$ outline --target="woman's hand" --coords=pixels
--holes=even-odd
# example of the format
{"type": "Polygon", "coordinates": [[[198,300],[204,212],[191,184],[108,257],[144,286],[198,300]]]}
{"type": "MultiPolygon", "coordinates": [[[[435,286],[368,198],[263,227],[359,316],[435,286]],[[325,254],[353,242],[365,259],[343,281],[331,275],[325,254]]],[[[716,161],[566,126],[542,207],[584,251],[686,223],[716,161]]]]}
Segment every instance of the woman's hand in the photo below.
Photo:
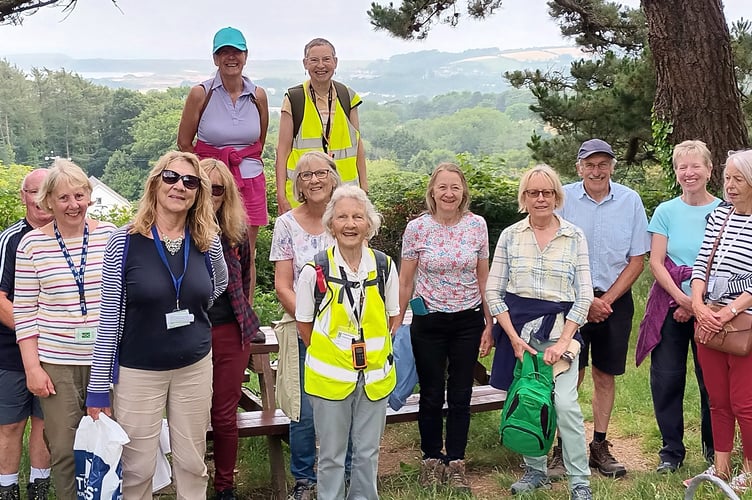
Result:
{"type": "Polygon", "coordinates": [[[110,407],[98,408],[91,407],[87,407],[87,413],[94,421],[98,420],[99,416],[102,412],[109,417],[112,417],[111,409],[110,407]]]}
{"type": "Polygon", "coordinates": [[[487,325],[484,329],[481,338],[479,353],[481,358],[487,356],[490,352],[494,345],[494,341],[492,333],[492,325],[487,325]]]}
{"type": "Polygon", "coordinates": [[[56,394],[54,385],[46,371],[39,365],[27,371],[26,372],[27,387],[31,393],[39,397],[45,398],[50,396],[56,394]]]}
{"type": "Polygon", "coordinates": [[[673,316],[674,320],[681,323],[685,323],[691,319],[693,315],[692,308],[685,308],[684,306],[680,306],[674,311],[673,316]]]}
{"type": "Polygon", "coordinates": [[[516,358],[521,361],[526,351],[530,353],[534,356],[537,356],[537,351],[531,347],[528,343],[523,340],[517,335],[515,339],[510,339],[514,352],[516,358]]]}
{"type": "Polygon", "coordinates": [[[543,361],[548,365],[552,365],[561,359],[562,355],[566,352],[569,346],[571,341],[566,341],[561,337],[556,343],[549,347],[545,349],[543,361]]]}
{"type": "Polygon", "coordinates": [[[697,325],[697,339],[702,345],[711,340],[715,335],[721,331],[725,322],[731,318],[722,319],[722,309],[716,313],[706,305],[702,303],[693,303],[693,309],[697,325]]]}

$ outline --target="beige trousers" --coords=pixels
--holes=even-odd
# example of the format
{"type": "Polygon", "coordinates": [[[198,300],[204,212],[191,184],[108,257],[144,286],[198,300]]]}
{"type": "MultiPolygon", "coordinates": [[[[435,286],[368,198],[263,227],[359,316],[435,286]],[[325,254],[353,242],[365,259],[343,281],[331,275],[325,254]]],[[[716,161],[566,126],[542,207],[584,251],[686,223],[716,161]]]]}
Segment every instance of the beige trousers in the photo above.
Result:
{"type": "Polygon", "coordinates": [[[166,409],[169,428],[173,462],[173,472],[178,500],[205,500],[208,476],[204,458],[206,447],[206,433],[209,425],[212,394],[212,362],[210,353],[203,359],[189,366],[175,370],[159,371],[120,368],[119,382],[114,388],[114,415],[129,437],[131,442],[124,446],[122,458],[123,474],[123,498],[130,500],[152,500],[152,480],[154,474],[163,414],[166,409]]]}

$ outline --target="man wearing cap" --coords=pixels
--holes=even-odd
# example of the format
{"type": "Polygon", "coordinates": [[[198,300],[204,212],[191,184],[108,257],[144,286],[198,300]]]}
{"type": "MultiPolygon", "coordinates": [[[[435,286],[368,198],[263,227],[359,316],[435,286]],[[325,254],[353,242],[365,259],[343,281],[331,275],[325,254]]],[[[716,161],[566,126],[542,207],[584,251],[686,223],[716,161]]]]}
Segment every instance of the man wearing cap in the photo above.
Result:
{"type": "Polygon", "coordinates": [[[19,481],[19,471],[23,445],[23,437],[27,422],[30,418],[29,453],[30,471],[27,495],[28,500],[47,500],[50,483],[50,455],[43,438],[44,423],[39,399],[28,390],[20,351],[17,345],[12,303],[14,294],[16,250],[22,237],[35,228],[46,225],[52,220],[52,216],[40,208],[34,200],[48,172],[45,168],[28,173],[22,183],[20,197],[26,211],[26,217],[13,224],[0,234],[0,499],[20,500],[19,481]]]}
{"type": "MultiPolygon", "coordinates": [[[[580,357],[579,384],[583,381],[589,354],[592,359],[594,436],[590,446],[590,466],[607,476],[620,477],[626,474],[626,468],[614,458],[609,449],[611,445],[606,436],[615,396],[615,377],[624,373],[634,310],[631,287],[644,269],[644,257],[650,247],[647,219],[642,201],[635,191],[611,180],[617,159],[610,145],[599,138],[583,142],[578,152],[577,171],[582,181],[564,186],[565,198],[564,205],[559,214],[583,230],[588,243],[590,266],[595,298],[589,310],[588,323],[581,328],[584,344],[580,357]]],[[[556,466],[557,454],[562,452],[558,445],[554,450],[552,466],[556,466]]]]}

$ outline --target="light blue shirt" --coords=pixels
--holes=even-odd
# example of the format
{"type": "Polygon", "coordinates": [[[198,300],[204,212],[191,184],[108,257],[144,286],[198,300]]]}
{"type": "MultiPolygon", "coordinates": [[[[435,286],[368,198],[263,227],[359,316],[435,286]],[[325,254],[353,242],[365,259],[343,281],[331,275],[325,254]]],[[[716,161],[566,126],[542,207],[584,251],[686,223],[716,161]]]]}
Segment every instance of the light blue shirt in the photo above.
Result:
{"type": "MultiPolygon", "coordinates": [[[[651,233],[663,235],[667,238],[667,245],[666,254],[675,264],[692,267],[698,255],[705,231],[708,215],[720,204],[721,200],[715,197],[711,203],[700,206],[693,206],[687,204],[679,197],[662,203],[657,207],[647,229],[651,233]]],[[[682,283],[682,289],[686,295],[691,295],[688,279],[682,283]]]]}
{"type": "Polygon", "coordinates": [[[610,193],[598,203],[587,194],[582,181],[564,186],[565,198],[564,206],[558,213],[566,220],[581,228],[586,236],[589,251],[591,276],[594,289],[606,292],[610,288],[628,264],[630,258],[646,254],[650,248],[650,236],[647,230],[648,223],[644,207],[638,194],[633,190],[615,182],[610,182],[610,193]]]}

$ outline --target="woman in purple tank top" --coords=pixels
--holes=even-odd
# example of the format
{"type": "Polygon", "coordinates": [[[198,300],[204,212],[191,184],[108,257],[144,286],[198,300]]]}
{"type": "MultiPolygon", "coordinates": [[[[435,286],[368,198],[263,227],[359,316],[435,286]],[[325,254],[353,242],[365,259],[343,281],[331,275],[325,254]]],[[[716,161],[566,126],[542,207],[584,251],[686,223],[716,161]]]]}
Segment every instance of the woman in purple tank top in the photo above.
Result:
{"type": "Polygon", "coordinates": [[[178,132],[178,146],[180,150],[197,154],[201,159],[212,158],[220,160],[228,166],[241,193],[249,224],[248,237],[251,248],[251,291],[255,288],[256,277],[255,264],[255,248],[259,227],[268,224],[266,196],[266,183],[261,156],[268,127],[268,104],[266,92],[242,74],[248,55],[245,37],[235,28],[227,27],[221,29],[215,34],[213,44],[213,60],[218,69],[215,76],[192,88],[186,100],[178,132]]]}

